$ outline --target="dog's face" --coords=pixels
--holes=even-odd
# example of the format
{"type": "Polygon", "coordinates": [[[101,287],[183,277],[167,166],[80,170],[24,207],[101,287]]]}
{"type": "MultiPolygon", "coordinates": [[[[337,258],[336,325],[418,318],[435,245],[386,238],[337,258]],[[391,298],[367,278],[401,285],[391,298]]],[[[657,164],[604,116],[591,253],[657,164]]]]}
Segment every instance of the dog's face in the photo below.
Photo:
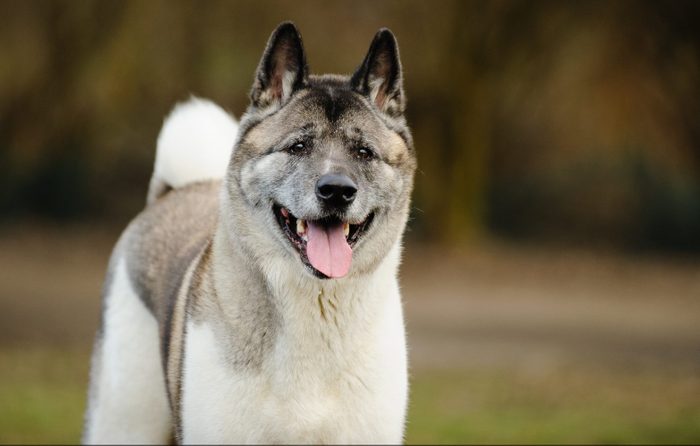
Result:
{"type": "Polygon", "coordinates": [[[404,102],[398,47],[390,31],[382,30],[377,34],[363,63],[353,76],[309,76],[300,35],[292,24],[284,23],[274,31],[260,63],[251,95],[251,104],[241,123],[239,139],[230,165],[226,188],[234,224],[228,226],[236,240],[248,244],[249,251],[263,252],[267,255],[283,255],[318,278],[337,278],[371,271],[398,240],[406,223],[415,164],[411,136],[403,116],[404,102]]]}

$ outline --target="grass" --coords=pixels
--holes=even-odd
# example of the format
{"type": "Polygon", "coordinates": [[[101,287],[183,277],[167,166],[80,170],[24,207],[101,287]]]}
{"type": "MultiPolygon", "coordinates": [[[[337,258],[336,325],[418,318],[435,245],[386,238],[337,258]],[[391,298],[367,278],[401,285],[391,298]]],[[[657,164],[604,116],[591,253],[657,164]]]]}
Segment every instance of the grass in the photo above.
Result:
{"type": "Polygon", "coordinates": [[[696,444],[700,442],[700,377],[691,372],[612,370],[586,370],[575,369],[535,374],[501,370],[493,371],[478,370],[467,372],[446,371],[417,374],[413,380],[407,442],[411,444],[438,443],[472,443],[521,444],[570,443],[601,444],[680,443],[696,444]]]}
{"type": "Polygon", "coordinates": [[[63,444],[79,442],[82,425],[82,416],[86,400],[85,390],[88,372],[88,353],[80,351],[67,351],[60,349],[0,349],[0,443],[50,443],[63,444]]]}
{"type": "MultiPolygon", "coordinates": [[[[695,371],[606,369],[588,370],[572,368],[537,373],[517,370],[416,371],[412,379],[411,401],[407,434],[407,443],[667,443],[700,443],[700,375],[695,371]]],[[[0,349],[0,443],[75,443],[79,441],[87,380],[88,356],[85,351],[68,351],[57,349],[5,349],[0,349]]]]}

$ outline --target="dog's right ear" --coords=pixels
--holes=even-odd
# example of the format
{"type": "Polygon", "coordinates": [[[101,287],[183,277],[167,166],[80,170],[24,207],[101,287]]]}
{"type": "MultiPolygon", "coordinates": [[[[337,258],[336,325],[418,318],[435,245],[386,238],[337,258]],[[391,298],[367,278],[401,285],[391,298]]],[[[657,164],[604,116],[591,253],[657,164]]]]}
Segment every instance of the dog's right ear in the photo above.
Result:
{"type": "Polygon", "coordinates": [[[286,103],[294,92],[307,85],[308,71],[305,53],[303,47],[301,36],[295,25],[290,22],[283,22],[272,33],[257,69],[254,83],[250,95],[252,105],[257,108],[280,107],[286,103]]]}

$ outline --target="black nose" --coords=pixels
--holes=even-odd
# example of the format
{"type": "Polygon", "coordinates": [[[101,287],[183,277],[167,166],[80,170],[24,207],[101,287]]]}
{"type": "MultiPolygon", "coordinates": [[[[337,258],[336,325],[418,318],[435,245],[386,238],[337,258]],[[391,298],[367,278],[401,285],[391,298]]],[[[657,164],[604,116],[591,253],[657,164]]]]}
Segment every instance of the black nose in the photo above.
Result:
{"type": "Polygon", "coordinates": [[[317,181],[315,191],[317,196],[325,205],[337,208],[349,206],[354,201],[357,190],[357,186],[348,176],[341,174],[325,174],[317,181]]]}

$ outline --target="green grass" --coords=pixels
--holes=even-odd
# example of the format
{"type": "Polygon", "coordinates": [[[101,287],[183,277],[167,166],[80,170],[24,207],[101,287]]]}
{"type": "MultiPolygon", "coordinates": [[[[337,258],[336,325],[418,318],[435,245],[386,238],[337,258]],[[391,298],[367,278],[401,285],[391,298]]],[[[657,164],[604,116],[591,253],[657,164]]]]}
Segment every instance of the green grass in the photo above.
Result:
{"type": "Polygon", "coordinates": [[[85,390],[87,379],[89,358],[87,352],[43,349],[0,349],[0,443],[75,443],[79,441],[86,398],[85,390]]]}
{"type": "Polygon", "coordinates": [[[605,444],[638,443],[700,443],[700,376],[692,372],[609,370],[574,370],[530,374],[514,371],[493,371],[479,370],[467,372],[446,371],[418,374],[413,378],[407,437],[408,444],[433,443],[537,443],[600,443],[605,444]]]}
{"type": "MultiPolygon", "coordinates": [[[[598,369],[594,370],[570,369],[535,373],[515,370],[487,370],[417,372],[413,375],[407,437],[409,443],[700,443],[700,375],[695,371],[598,369]]],[[[75,443],[79,441],[84,406],[88,364],[88,352],[44,349],[1,349],[0,354],[0,443],[75,443]]]]}

